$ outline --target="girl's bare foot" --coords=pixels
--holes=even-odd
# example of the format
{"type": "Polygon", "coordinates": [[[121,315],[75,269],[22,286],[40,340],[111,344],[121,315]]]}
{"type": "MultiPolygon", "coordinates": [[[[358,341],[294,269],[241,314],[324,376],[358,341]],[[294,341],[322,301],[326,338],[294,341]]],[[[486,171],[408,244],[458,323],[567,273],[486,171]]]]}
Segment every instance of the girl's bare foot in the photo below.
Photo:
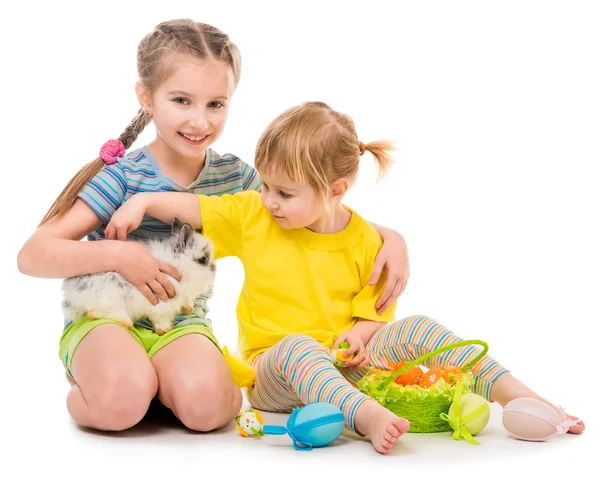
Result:
{"type": "MultiPolygon", "coordinates": [[[[526,397],[539,400],[548,404],[560,414],[560,410],[557,406],[538,395],[518,380],[510,373],[505,373],[498,378],[494,383],[490,392],[490,400],[497,402],[503,407],[509,402],[517,398],[526,397]]],[[[569,428],[569,432],[575,434],[579,434],[583,432],[585,428],[585,424],[577,417],[567,414],[566,416],[570,419],[579,421],[569,428]]]]}
{"type": "Polygon", "coordinates": [[[356,411],[355,420],[355,427],[358,432],[369,437],[375,450],[382,454],[389,453],[399,438],[409,430],[410,423],[405,419],[397,416],[389,410],[383,407],[374,400],[370,399],[363,402],[356,411]]]}

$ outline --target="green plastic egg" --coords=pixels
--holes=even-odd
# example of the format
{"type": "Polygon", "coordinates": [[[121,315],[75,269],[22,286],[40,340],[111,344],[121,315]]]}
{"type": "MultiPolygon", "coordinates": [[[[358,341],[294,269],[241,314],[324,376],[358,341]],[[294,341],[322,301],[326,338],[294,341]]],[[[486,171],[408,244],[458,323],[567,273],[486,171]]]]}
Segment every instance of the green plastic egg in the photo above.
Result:
{"type": "MultiPolygon", "coordinates": [[[[488,402],[482,397],[473,393],[463,394],[460,400],[460,422],[469,433],[473,436],[483,430],[489,421],[490,415],[490,410],[488,402]],[[475,415],[474,417],[470,417],[470,415],[475,415]]],[[[451,407],[447,415],[451,422],[455,422],[456,418],[453,405],[451,407]]]]}

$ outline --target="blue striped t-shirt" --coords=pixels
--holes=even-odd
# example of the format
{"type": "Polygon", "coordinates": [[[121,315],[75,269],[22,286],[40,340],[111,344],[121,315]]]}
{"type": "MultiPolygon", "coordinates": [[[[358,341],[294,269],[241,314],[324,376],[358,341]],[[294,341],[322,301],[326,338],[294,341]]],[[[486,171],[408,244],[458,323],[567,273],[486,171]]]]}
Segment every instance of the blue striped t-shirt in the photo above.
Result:
{"type": "MultiPolygon", "coordinates": [[[[105,166],[82,190],[78,196],[93,210],[102,221],[102,225],[97,229],[88,235],[88,240],[100,240],[105,238],[104,231],[114,212],[129,198],[139,192],[174,191],[208,195],[232,194],[245,190],[261,190],[262,183],[255,169],[243,162],[236,156],[229,154],[222,156],[207,148],[205,165],[195,181],[187,187],[181,185],[169,178],[161,172],[154,158],[146,147],[133,151],[118,159],[117,163],[105,166]]],[[[168,237],[171,226],[146,215],[140,226],[129,235],[135,239],[142,239],[168,237]]]]}
{"type": "MultiPolygon", "coordinates": [[[[206,150],[205,165],[195,181],[187,187],[180,185],[162,173],[148,148],[144,146],[128,153],[114,164],[105,166],[81,191],[78,197],[88,205],[102,221],[101,225],[87,236],[88,240],[92,241],[105,239],[105,228],[115,211],[127,200],[136,193],[156,191],[174,191],[208,195],[232,194],[246,190],[261,190],[262,183],[255,169],[231,154],[221,156],[211,149],[206,150]]],[[[134,239],[162,238],[170,236],[171,226],[146,215],[140,226],[127,237],[134,239]]],[[[175,323],[179,326],[202,322],[210,327],[210,321],[206,316],[207,310],[206,301],[212,293],[205,295],[201,295],[196,300],[194,313],[178,316],[175,323]]],[[[151,329],[150,322],[143,321],[135,322],[151,329]]]]}

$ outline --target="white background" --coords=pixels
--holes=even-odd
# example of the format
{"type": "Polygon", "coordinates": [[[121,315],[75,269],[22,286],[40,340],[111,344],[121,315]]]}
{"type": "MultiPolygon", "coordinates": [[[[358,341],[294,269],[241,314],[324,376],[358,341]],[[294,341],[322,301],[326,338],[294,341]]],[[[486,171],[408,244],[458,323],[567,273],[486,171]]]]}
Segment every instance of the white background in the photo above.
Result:
{"type": "MultiPolygon", "coordinates": [[[[88,483],[162,482],[199,483],[210,481],[264,482],[351,481],[396,482],[421,477],[444,482],[503,481],[520,476],[562,479],[593,466],[592,448],[598,449],[598,396],[599,246],[600,13],[597,2],[568,1],[370,2],[107,2],[33,2],[1,6],[2,94],[3,235],[2,272],[4,276],[1,407],[2,411],[0,482],[10,484],[41,478],[88,483]],[[59,281],[34,279],[17,273],[16,254],[65,183],[85,163],[96,157],[102,143],[119,135],[138,109],[134,95],[136,45],[160,21],[183,16],[214,25],[228,33],[241,50],[244,67],[224,135],[213,147],[219,153],[233,152],[252,165],[255,142],[268,122],[286,108],[306,100],[322,100],[354,118],[362,142],[391,137],[399,142],[392,176],[376,187],[372,158],[363,156],[360,179],[345,201],[370,220],[399,230],[408,241],[411,266],[410,283],[398,302],[397,317],[420,313],[432,316],[464,338],[485,339],[491,354],[541,394],[585,419],[588,429],[582,437],[566,436],[542,445],[511,440],[501,426],[497,404],[479,448],[443,437],[409,435],[390,457],[379,457],[368,444],[344,438],[336,446],[307,453],[294,452],[289,439],[265,438],[258,443],[238,438],[233,430],[199,436],[176,427],[146,426],[120,436],[82,431],[71,422],[64,403],[68,388],[57,353],[61,326],[59,281]]],[[[239,262],[228,259],[220,262],[211,314],[219,341],[233,347],[236,341],[235,303],[244,276],[239,262]]],[[[154,132],[150,126],[135,146],[151,141],[154,132]]],[[[284,423],[285,416],[270,416],[271,421],[284,423]]]]}

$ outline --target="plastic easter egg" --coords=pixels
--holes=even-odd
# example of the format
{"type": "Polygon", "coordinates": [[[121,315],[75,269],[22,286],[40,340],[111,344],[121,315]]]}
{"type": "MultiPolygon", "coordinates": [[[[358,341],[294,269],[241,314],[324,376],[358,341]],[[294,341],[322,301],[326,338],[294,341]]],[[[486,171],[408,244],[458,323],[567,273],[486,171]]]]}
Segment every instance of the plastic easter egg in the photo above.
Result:
{"type": "Polygon", "coordinates": [[[556,434],[563,420],[558,412],[549,405],[541,401],[530,398],[519,398],[511,401],[504,407],[502,422],[505,428],[515,437],[523,440],[534,441],[542,441],[547,439],[556,434]]]}
{"type": "Polygon", "coordinates": [[[316,403],[311,403],[301,408],[295,408],[287,422],[286,427],[265,425],[264,430],[264,434],[283,434],[287,433],[292,439],[294,443],[294,447],[299,450],[309,450],[316,447],[322,447],[327,445],[338,439],[342,433],[344,426],[344,417],[339,408],[329,403],[318,402],[316,403]]]}
{"type": "Polygon", "coordinates": [[[354,354],[347,356],[344,355],[346,351],[350,346],[347,342],[340,342],[339,345],[340,349],[331,350],[333,363],[337,367],[344,367],[345,362],[352,360],[354,358],[354,354]]]}
{"type": "Polygon", "coordinates": [[[447,376],[448,374],[449,381],[450,383],[454,383],[460,381],[462,378],[463,373],[461,368],[457,366],[452,366],[445,369],[447,376]]]}
{"type": "Polygon", "coordinates": [[[460,410],[460,416],[455,416],[455,407],[451,406],[448,415],[450,422],[455,422],[459,421],[464,428],[473,436],[482,431],[489,422],[490,414],[490,410],[488,402],[482,397],[472,393],[468,393],[461,396],[459,408],[460,410]]]}
{"type": "Polygon", "coordinates": [[[329,403],[312,403],[299,409],[291,424],[289,420],[287,426],[291,429],[297,441],[301,443],[309,444],[313,447],[321,447],[329,444],[339,438],[342,433],[344,426],[344,418],[339,408],[329,403]]]}
{"type": "Polygon", "coordinates": [[[395,380],[396,383],[402,385],[419,385],[420,382],[424,375],[423,370],[419,366],[415,366],[408,369],[397,377],[395,380]]]}
{"type": "Polygon", "coordinates": [[[337,350],[332,350],[332,358],[333,362],[336,367],[344,367],[345,362],[349,361],[354,357],[351,355],[345,358],[344,354],[346,350],[347,349],[335,349],[337,350]]]}
{"type": "Polygon", "coordinates": [[[445,371],[441,368],[432,369],[427,371],[422,377],[419,382],[419,386],[425,388],[429,388],[433,386],[439,379],[443,379],[444,381],[448,382],[448,377],[445,371]]]}

